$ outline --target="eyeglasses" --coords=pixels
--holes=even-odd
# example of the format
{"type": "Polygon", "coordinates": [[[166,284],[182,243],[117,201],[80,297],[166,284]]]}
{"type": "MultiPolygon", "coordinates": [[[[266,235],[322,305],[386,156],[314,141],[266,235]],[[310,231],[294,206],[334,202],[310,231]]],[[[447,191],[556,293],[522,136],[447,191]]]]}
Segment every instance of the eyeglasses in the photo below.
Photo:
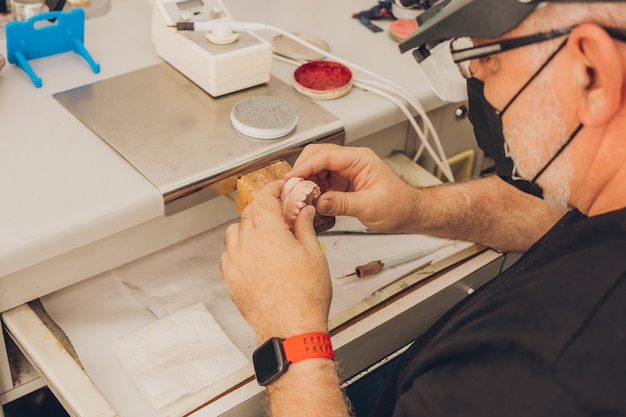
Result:
{"type": "Polygon", "coordinates": [[[525,46],[549,40],[568,34],[573,30],[575,26],[571,26],[566,28],[515,38],[507,39],[497,42],[476,46],[471,38],[468,37],[456,38],[451,41],[450,47],[452,58],[464,78],[468,79],[474,77],[469,67],[470,61],[475,59],[482,58],[499,53],[525,46]]]}
{"type": "MultiPolygon", "coordinates": [[[[471,60],[485,57],[528,45],[545,41],[569,34],[576,26],[569,27],[516,38],[507,39],[497,42],[476,46],[471,38],[467,37],[457,38],[453,39],[450,44],[450,50],[453,60],[462,76],[467,79],[474,77],[469,67],[471,60]]],[[[615,39],[626,42],[626,31],[621,29],[602,27],[608,34],[615,39]]]]}

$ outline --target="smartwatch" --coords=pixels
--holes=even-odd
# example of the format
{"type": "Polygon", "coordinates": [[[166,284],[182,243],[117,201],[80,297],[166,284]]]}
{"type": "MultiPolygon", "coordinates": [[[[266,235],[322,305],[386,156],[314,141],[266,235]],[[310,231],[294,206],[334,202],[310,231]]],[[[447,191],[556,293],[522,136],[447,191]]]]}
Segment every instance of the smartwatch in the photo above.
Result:
{"type": "Polygon", "coordinates": [[[284,339],[274,337],[269,339],[257,348],[253,354],[253,361],[257,382],[262,386],[267,386],[280,378],[287,370],[290,364],[299,361],[312,358],[324,358],[335,359],[330,337],[327,333],[318,332],[314,332],[291,337],[284,339]]]}

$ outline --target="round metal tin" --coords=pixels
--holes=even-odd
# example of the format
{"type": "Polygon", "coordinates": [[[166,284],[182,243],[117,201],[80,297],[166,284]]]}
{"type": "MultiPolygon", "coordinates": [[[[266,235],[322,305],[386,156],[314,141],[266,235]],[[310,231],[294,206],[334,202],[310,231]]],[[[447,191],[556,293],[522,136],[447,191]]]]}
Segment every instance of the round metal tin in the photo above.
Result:
{"type": "Polygon", "coordinates": [[[276,139],[287,135],[293,131],[297,125],[298,119],[295,108],[288,102],[282,99],[270,96],[253,96],[244,99],[236,103],[231,112],[231,121],[236,130],[245,135],[257,139],[276,139]]]}

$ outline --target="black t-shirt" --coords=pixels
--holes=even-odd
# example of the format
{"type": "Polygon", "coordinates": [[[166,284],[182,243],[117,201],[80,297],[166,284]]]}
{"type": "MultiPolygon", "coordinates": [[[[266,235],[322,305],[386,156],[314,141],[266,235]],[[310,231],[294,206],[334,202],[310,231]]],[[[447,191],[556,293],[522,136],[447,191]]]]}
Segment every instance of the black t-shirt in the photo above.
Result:
{"type": "Polygon", "coordinates": [[[373,416],[415,417],[518,416],[572,417],[579,416],[626,416],[626,209],[587,219],[575,211],[568,214],[513,266],[450,310],[426,333],[417,339],[398,365],[395,378],[373,416]]]}

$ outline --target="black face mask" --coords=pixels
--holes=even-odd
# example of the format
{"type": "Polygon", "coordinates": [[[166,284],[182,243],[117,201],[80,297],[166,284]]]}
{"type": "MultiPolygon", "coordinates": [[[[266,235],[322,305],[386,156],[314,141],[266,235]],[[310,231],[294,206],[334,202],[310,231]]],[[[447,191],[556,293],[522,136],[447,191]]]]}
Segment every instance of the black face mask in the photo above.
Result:
{"type": "Polygon", "coordinates": [[[472,124],[477,143],[481,150],[490,158],[494,160],[496,174],[504,180],[522,191],[541,198],[543,194],[540,187],[528,181],[513,177],[514,161],[505,153],[504,139],[501,120],[497,112],[487,101],[484,96],[484,84],[479,80],[475,78],[467,79],[468,101],[468,118],[472,124]]]}
{"type": "Polygon", "coordinates": [[[473,125],[478,144],[485,154],[494,160],[497,174],[506,181],[521,190],[537,197],[543,198],[543,190],[536,182],[545,171],[571,142],[581,129],[583,124],[579,125],[560,148],[530,181],[522,179],[516,175],[514,162],[508,155],[506,150],[502,124],[502,117],[512,104],[551,61],[565,45],[568,40],[564,40],[560,45],[548,58],[543,64],[508,102],[500,112],[493,108],[484,97],[484,85],[480,80],[473,78],[468,79],[467,83],[469,108],[468,117],[473,125]]]}

